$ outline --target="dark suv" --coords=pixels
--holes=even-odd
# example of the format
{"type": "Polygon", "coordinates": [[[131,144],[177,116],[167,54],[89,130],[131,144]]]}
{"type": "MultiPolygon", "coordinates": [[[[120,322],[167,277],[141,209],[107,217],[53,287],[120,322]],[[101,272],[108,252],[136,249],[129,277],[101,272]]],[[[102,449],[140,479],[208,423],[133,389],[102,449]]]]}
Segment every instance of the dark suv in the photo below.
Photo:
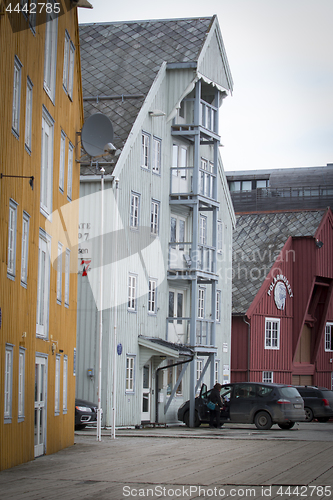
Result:
{"type": "MultiPolygon", "coordinates": [[[[225,406],[221,411],[221,425],[225,422],[238,423],[254,423],[259,430],[269,430],[273,424],[278,424],[281,429],[291,429],[297,421],[305,421],[305,416],[303,399],[295,387],[281,384],[273,384],[244,382],[222,385],[221,394],[225,402],[225,406]]],[[[203,383],[199,396],[195,398],[195,427],[199,426],[203,422],[208,423],[210,419],[210,415],[207,405],[209,395],[211,391],[207,391],[207,386],[203,383]]],[[[189,401],[186,401],[178,410],[178,420],[182,421],[189,426],[189,401]]]]}
{"type": "Polygon", "coordinates": [[[309,422],[316,418],[320,422],[327,422],[331,418],[333,418],[333,391],[329,390],[325,388],[313,386],[296,386],[297,389],[304,401],[304,407],[306,415],[306,421],[309,422]]]}

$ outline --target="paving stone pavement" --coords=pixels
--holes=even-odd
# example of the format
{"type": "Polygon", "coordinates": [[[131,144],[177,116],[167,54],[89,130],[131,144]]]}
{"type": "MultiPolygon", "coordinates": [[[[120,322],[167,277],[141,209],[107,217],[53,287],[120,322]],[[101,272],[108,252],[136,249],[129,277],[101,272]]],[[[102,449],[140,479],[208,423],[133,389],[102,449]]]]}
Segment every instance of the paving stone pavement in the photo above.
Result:
{"type": "Polygon", "coordinates": [[[129,429],[116,430],[116,439],[112,439],[109,431],[103,430],[101,443],[96,440],[96,430],[90,430],[75,434],[75,445],[52,455],[44,456],[25,464],[0,472],[0,500],[89,500],[123,500],[127,498],[170,499],[262,499],[274,500],[333,499],[333,425],[316,426],[313,437],[318,433],[319,439],[312,438],[311,427],[301,427],[293,432],[280,430],[257,433],[254,427],[241,426],[237,429],[210,430],[204,427],[197,429],[188,429],[180,426],[167,428],[129,429]],[[321,439],[321,432],[326,435],[326,439],[321,439]]]}

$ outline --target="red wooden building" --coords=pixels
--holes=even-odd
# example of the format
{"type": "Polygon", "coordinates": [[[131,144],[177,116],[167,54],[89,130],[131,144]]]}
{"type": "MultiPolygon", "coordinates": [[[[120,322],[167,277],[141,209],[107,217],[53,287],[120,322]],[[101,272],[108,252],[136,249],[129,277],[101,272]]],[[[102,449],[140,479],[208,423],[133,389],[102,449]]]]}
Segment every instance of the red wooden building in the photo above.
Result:
{"type": "Polygon", "coordinates": [[[333,220],[331,208],[324,210],[242,214],[238,216],[233,245],[233,310],[231,356],[231,381],[262,381],[300,385],[310,384],[332,388],[333,378],[333,220]]]}

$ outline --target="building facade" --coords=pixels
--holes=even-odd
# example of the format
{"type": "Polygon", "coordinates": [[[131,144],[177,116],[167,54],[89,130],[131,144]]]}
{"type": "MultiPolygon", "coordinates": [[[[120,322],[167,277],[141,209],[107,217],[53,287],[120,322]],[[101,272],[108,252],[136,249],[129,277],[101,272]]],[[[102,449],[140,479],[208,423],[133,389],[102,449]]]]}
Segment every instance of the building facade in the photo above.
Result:
{"type": "Polygon", "coordinates": [[[2,99],[0,129],[1,208],[0,285],[0,351],[1,355],[0,384],[1,389],[0,410],[0,469],[5,469],[44,454],[53,453],[74,443],[74,403],[75,393],[74,358],[76,343],[77,264],[76,259],[77,226],[78,216],[73,213],[68,217],[73,201],[79,197],[79,167],[75,161],[76,134],[82,127],[83,117],[77,9],[67,0],[59,3],[49,2],[48,10],[34,15],[29,2],[19,2],[21,11],[9,10],[8,2],[1,2],[0,29],[1,63],[0,84],[2,99]]]}
{"type": "Polygon", "coordinates": [[[101,397],[104,425],[139,425],[143,422],[177,422],[177,408],[186,400],[194,397],[204,379],[211,385],[217,380],[228,382],[230,377],[231,283],[229,276],[231,257],[222,260],[222,247],[231,245],[234,214],[219,152],[218,116],[223,99],[232,91],[232,82],[217,18],[205,18],[164,20],[85,25],[80,26],[85,117],[101,111],[113,122],[115,155],[94,160],[82,155],[81,163],[77,356],[78,354],[77,397],[97,401],[99,362],[99,333],[102,327],[102,376],[101,397]],[[105,217],[102,226],[101,213],[103,205],[105,217]],[[105,188],[102,195],[101,171],[105,188]]]}
{"type": "Polygon", "coordinates": [[[333,346],[332,342],[333,326],[333,220],[331,208],[324,210],[309,210],[239,214],[234,235],[233,258],[233,306],[231,376],[233,382],[248,381],[283,383],[298,385],[317,385],[331,389],[333,385],[333,346]]]}

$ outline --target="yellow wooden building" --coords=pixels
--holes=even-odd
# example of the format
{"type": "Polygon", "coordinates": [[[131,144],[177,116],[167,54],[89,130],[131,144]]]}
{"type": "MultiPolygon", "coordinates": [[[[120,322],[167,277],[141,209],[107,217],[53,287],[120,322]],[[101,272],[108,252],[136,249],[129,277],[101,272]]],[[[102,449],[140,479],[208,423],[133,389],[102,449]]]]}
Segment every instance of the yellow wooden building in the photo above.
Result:
{"type": "Polygon", "coordinates": [[[0,173],[0,452],[0,470],[31,460],[40,455],[53,453],[74,443],[75,367],[77,287],[77,249],[75,239],[78,221],[76,208],[79,195],[79,165],[76,161],[77,133],[81,130],[83,119],[77,4],[67,0],[49,1],[35,14],[33,2],[0,0],[0,173]]]}

